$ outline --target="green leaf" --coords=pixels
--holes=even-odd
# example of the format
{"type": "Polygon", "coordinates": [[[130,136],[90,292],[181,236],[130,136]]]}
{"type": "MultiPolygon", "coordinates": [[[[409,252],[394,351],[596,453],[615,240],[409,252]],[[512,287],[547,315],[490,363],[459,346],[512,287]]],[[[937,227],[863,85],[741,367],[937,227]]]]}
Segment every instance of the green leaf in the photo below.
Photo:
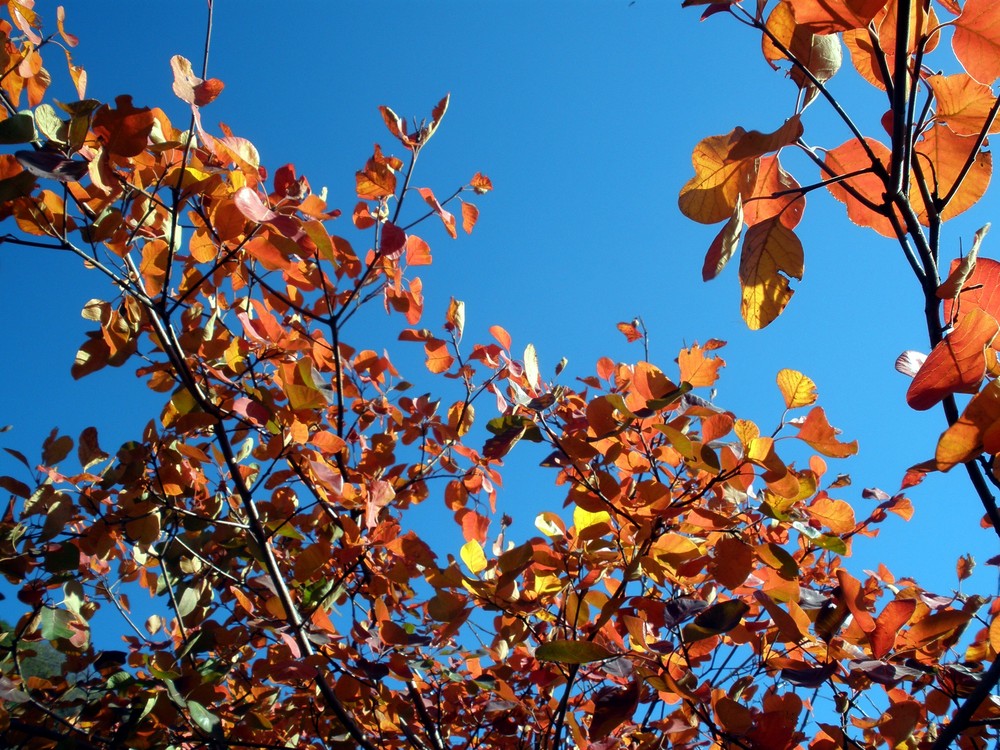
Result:
{"type": "Polygon", "coordinates": [[[42,610],[40,615],[41,625],[41,635],[47,640],[51,641],[61,638],[68,639],[74,636],[75,632],[69,625],[75,618],[69,611],[47,607],[42,610]]]}
{"type": "Polygon", "coordinates": [[[821,535],[811,541],[821,548],[832,552],[839,555],[846,555],[847,551],[847,545],[845,541],[838,536],[830,535],[821,535]]]}
{"type": "Polygon", "coordinates": [[[37,126],[40,133],[49,140],[59,143],[66,143],[67,139],[67,123],[58,115],[53,107],[46,103],[42,103],[34,110],[34,121],[37,126]]]}
{"type": "Polygon", "coordinates": [[[68,542],[64,542],[56,546],[50,545],[44,555],[44,565],[46,570],[51,573],[55,573],[78,570],[80,561],[80,550],[72,543],[68,542]]]}
{"type": "Polygon", "coordinates": [[[536,658],[542,661],[550,661],[568,664],[582,664],[614,658],[616,655],[599,645],[589,641],[555,640],[539,645],[535,653],[536,658]]]}
{"type": "Polygon", "coordinates": [[[750,608],[748,604],[738,598],[714,604],[702,612],[690,623],[683,628],[682,634],[684,642],[690,642],[721,634],[729,631],[736,627],[750,608]]]}
{"type": "Polygon", "coordinates": [[[192,700],[188,700],[187,705],[192,721],[201,729],[208,734],[221,737],[222,733],[221,723],[220,718],[210,712],[199,703],[192,700]]]}
{"type": "Polygon", "coordinates": [[[12,144],[27,143],[35,140],[35,134],[34,121],[31,115],[27,113],[18,113],[0,122],[0,144],[12,144]]]}

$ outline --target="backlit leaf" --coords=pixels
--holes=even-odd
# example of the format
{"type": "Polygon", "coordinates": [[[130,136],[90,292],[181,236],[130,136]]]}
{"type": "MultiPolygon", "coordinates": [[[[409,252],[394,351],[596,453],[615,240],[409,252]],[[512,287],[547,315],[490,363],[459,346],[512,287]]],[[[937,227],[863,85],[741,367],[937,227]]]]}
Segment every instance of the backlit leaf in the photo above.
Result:
{"type": "Polygon", "coordinates": [[[809,27],[815,34],[832,34],[850,29],[865,28],[885,5],[886,0],[796,0],[794,7],[795,18],[798,23],[809,27]]]}
{"type": "Polygon", "coordinates": [[[843,458],[856,454],[858,450],[858,444],[856,440],[849,443],[840,442],[837,437],[838,432],[828,423],[823,407],[814,407],[809,413],[804,421],[798,425],[799,429],[798,437],[826,457],[843,458]]]}
{"type": "MultiPolygon", "coordinates": [[[[835,198],[846,205],[848,216],[855,224],[871,228],[886,237],[895,238],[896,234],[892,224],[886,216],[876,212],[852,196],[844,187],[849,186],[863,198],[876,206],[881,206],[884,202],[883,196],[885,187],[881,179],[872,171],[842,181],[828,184],[828,189],[835,198]]],[[[827,153],[824,162],[834,175],[842,175],[872,168],[872,162],[859,142],[853,139],[827,153]]],[[[872,139],[865,139],[886,172],[890,154],[889,149],[879,142],[872,139]]]]}
{"type": "Polygon", "coordinates": [[[477,574],[484,570],[487,566],[487,562],[484,551],[481,544],[477,540],[473,539],[465,543],[460,550],[460,557],[472,574],[477,574]]]}
{"type": "MultiPolygon", "coordinates": [[[[924,137],[915,144],[916,159],[929,183],[934,195],[942,198],[951,191],[961,173],[975,143],[975,139],[957,135],[944,125],[935,125],[924,133],[924,137]]],[[[963,181],[951,200],[941,213],[942,220],[947,220],[967,210],[978,202],[985,193],[990,181],[992,170],[992,157],[990,152],[981,150],[975,155],[971,169],[965,175],[963,181]]],[[[928,220],[926,209],[918,204],[920,221],[925,224],[928,220]]]]}
{"type": "Polygon", "coordinates": [[[742,292],[741,313],[748,326],[754,330],[762,329],[771,323],[783,310],[793,295],[789,282],[790,278],[801,279],[804,271],[803,247],[794,233],[774,218],[749,228],[744,241],[740,262],[739,275],[742,292]]]}
{"type": "MultiPolygon", "coordinates": [[[[954,133],[961,135],[978,135],[985,124],[995,100],[990,86],[978,82],[966,73],[958,73],[950,76],[938,75],[930,76],[926,81],[933,91],[937,102],[935,117],[946,124],[954,133]]],[[[995,118],[988,133],[1000,133],[1000,118],[995,118]]]]}
{"type": "Polygon", "coordinates": [[[991,84],[1000,76],[1000,5],[992,0],[966,0],[960,16],[955,19],[952,46],[954,53],[969,74],[980,83],[991,84]]]}
{"type": "Polygon", "coordinates": [[[710,224],[729,219],[733,212],[738,196],[751,190],[756,177],[757,161],[753,157],[735,161],[729,159],[729,150],[747,133],[742,128],[738,128],[726,135],[712,136],[701,141],[695,148],[691,156],[696,175],[688,181],[680,191],[679,206],[682,213],[689,218],[700,223],[710,224]]]}
{"type": "Polygon", "coordinates": [[[777,373],[777,383],[785,402],[786,408],[797,408],[815,403],[817,396],[815,383],[810,378],[797,371],[789,369],[783,369],[777,373]]]}
{"type": "Polygon", "coordinates": [[[983,452],[985,432],[1000,420],[1000,385],[995,381],[990,381],[983,389],[971,399],[959,419],[944,432],[938,442],[935,455],[935,467],[941,471],[947,471],[956,465],[973,459],[983,452]]]}
{"type": "Polygon", "coordinates": [[[974,393],[978,390],[986,371],[985,350],[991,346],[1000,329],[997,322],[993,317],[979,309],[974,309],[963,317],[953,331],[934,348],[912,381],[906,395],[907,403],[914,409],[927,410],[949,395],[956,393],[974,393]]]}

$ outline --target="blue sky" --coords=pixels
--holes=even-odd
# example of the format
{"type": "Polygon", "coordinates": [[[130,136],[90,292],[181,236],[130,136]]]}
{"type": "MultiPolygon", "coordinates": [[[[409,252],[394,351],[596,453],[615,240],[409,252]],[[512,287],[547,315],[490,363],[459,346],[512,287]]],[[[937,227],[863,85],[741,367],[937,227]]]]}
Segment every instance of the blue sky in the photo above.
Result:
{"type": "MultiPolygon", "coordinates": [[[[640,315],[650,331],[651,359],[670,373],[679,347],[713,337],[729,341],[716,403],[771,429],[783,407],[774,378],[786,366],[813,377],[831,422],[862,445],[858,458],[831,464],[831,473],[850,472],[855,484],[834,493],[866,512],[861,488],[875,486],[894,493],[907,467],[931,456],[945,419],[939,411],[912,413],[903,400],[908,381],[892,369],[903,349],[927,349],[919,290],[895,244],[850,224],[840,205],[819,191],[810,194],[801,233],[807,270],[786,313],[766,330],[751,333],[740,319],[735,267],[707,285],[699,277],[703,256],[717,229],[690,223],[677,210],[677,192],[691,174],[690,153],[698,139],[740,126],[770,131],[793,113],[795,89],[762,61],[758,36],[721,16],[698,22],[699,11],[661,0],[585,2],[280,3],[217,2],[210,69],[227,87],[202,116],[211,130],[221,121],[256,144],[267,166],[294,163],[316,188],[328,187],[330,204],[349,211],[354,204],[354,175],[377,141],[397,153],[376,109],[385,103],[404,116],[424,117],[446,91],[453,97],[444,123],[422,156],[415,183],[446,194],[480,170],[491,177],[497,190],[478,201],[482,216],[474,234],[454,242],[433,225],[421,233],[434,250],[435,265],[424,274],[427,328],[439,327],[450,295],[467,304],[466,341],[484,340],[490,325],[503,324],[513,336],[515,352],[534,342],[546,376],[562,356],[570,360],[565,376],[588,376],[600,355],[625,361],[642,358],[641,347],[626,344],[614,324],[640,315]]],[[[0,247],[0,313],[7,321],[7,366],[0,371],[1,423],[15,426],[0,441],[35,458],[42,438],[55,425],[74,437],[86,425],[98,425],[106,448],[135,435],[159,410],[158,401],[125,369],[73,382],[68,371],[87,326],[78,313],[88,299],[110,294],[103,282],[68,256],[8,246],[0,247]]],[[[88,95],[105,100],[129,92],[139,105],[161,106],[181,125],[185,107],[171,92],[170,56],[182,53],[199,67],[206,5],[195,0],[172,4],[67,0],[67,28],[82,39],[73,57],[89,71],[88,95]]],[[[980,509],[960,469],[910,491],[918,514],[911,524],[890,520],[877,541],[858,543],[854,573],[883,561],[898,575],[911,575],[943,594],[955,586],[954,560],[970,550],[981,563],[999,551],[992,532],[978,530],[980,509]]],[[[513,454],[499,505],[522,521],[561,506],[562,496],[530,450],[513,454]]],[[[846,63],[831,88],[855,109],[861,127],[877,135],[885,99],[862,83],[846,63]]],[[[943,254],[954,256],[988,218],[997,198],[988,193],[983,206],[946,224],[943,254]]],[[[849,137],[818,102],[807,111],[805,139],[833,149],[849,137]]],[[[367,316],[375,341],[393,341],[399,322],[367,316]]],[[[58,99],[70,99],[62,57],[49,54],[58,99]]],[[[974,587],[985,594],[995,590],[995,569],[979,567],[974,587]]],[[[0,457],[0,471],[15,472],[16,464],[0,457]]],[[[981,254],[997,257],[989,237],[981,254]]],[[[798,169],[803,184],[816,173],[798,169]]],[[[366,344],[359,330],[351,343],[366,344]]]]}

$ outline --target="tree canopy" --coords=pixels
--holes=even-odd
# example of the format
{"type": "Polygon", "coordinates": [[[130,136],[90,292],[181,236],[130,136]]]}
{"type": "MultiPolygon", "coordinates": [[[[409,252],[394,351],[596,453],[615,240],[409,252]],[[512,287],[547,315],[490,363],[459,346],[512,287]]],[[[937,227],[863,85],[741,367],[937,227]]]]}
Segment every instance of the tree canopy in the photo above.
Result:
{"type": "MultiPolygon", "coordinates": [[[[775,367],[782,411],[757,422],[713,402],[726,345],[716,338],[682,347],[673,361],[653,364],[642,318],[619,323],[636,361],[600,357],[590,373],[541,368],[537,350],[496,324],[481,332],[466,331],[466,302],[453,297],[443,314],[424,309],[423,269],[439,261],[430,244],[455,238],[470,244],[493,189],[486,165],[470,165],[463,184],[427,186],[420,171],[448,117],[447,94],[413,119],[382,106],[379,142],[358,160],[354,194],[340,208],[291,164],[270,168],[237,126],[212,128],[206,113],[225,88],[202,60],[169,60],[180,119],[129,94],[108,103],[88,98],[86,72],[73,61],[78,41],[62,8],[45,18],[28,2],[9,2],[0,29],[6,63],[0,81],[0,206],[4,251],[37,252],[48,263],[83,262],[96,294],[81,311],[92,328],[79,346],[70,374],[81,380],[109,367],[132,369],[162,404],[139,435],[112,447],[96,426],[71,435],[55,429],[38,450],[4,448],[19,470],[1,478],[0,572],[18,594],[0,643],[0,733],[12,748],[265,748],[737,748],[980,747],[998,735],[1000,600],[958,591],[943,596],[882,566],[862,572],[851,565],[852,548],[892,515],[908,520],[914,510],[906,493],[928,474],[963,467],[986,526],[1000,536],[997,354],[999,264],[981,255],[986,226],[959,259],[941,255],[945,223],[984,198],[992,171],[987,143],[1000,109],[1000,11],[984,0],[785,0],[754,5],[685,1],[760,35],[763,57],[799,92],[796,110],[767,133],[739,128],[698,143],[689,182],[678,181],[680,210],[698,223],[722,225],[706,254],[703,277],[711,280],[738,251],[742,318],[751,329],[765,328],[783,313],[804,270],[804,250],[796,233],[809,192],[824,189],[845,205],[847,219],[897,243],[919,289],[931,353],[904,352],[896,367],[914,378],[905,398],[915,410],[943,406],[946,431],[928,437],[929,460],[904,469],[899,491],[864,490],[865,507],[841,499],[850,478],[828,465],[858,452],[855,436],[840,434],[807,373],[775,367]],[[508,455],[528,445],[541,456],[534,533],[515,538],[499,492],[508,455]],[[881,132],[864,133],[829,86],[846,50],[855,68],[887,101],[881,132]],[[841,121],[851,138],[831,149],[808,145],[805,129],[814,117],[841,121]],[[399,341],[388,350],[364,318],[369,307],[384,310],[399,341]],[[782,166],[792,152],[816,166],[816,181],[799,181],[782,166]],[[424,503],[446,529],[431,536],[411,520],[424,503]],[[49,86],[64,76],[76,98],[57,101],[49,86]],[[419,351],[418,373],[397,364],[419,351]],[[932,69],[932,52],[959,72],[932,69]]],[[[957,578],[968,579],[974,561],[962,556],[957,578]]]]}

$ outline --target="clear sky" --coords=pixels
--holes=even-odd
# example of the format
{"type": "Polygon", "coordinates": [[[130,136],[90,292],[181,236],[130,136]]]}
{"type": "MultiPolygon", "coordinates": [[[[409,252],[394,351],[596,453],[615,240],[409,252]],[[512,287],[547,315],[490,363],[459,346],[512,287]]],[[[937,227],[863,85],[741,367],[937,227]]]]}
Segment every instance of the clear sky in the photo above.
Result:
{"type": "MultiPolygon", "coordinates": [[[[690,223],[677,210],[677,192],[691,174],[690,151],[700,138],[741,126],[772,131],[794,112],[795,88],[762,61],[758,36],[721,16],[699,23],[699,11],[668,0],[505,2],[273,2],[218,0],[209,71],[227,87],[202,116],[211,130],[221,121],[256,144],[267,166],[294,163],[316,188],[327,185],[330,203],[348,211],[355,204],[354,175],[377,141],[397,152],[376,108],[385,103],[401,115],[424,117],[446,91],[453,97],[444,123],[422,156],[415,183],[446,194],[480,170],[492,178],[496,192],[477,201],[482,214],[474,235],[452,242],[438,226],[422,231],[434,251],[435,265],[425,274],[426,328],[439,328],[450,295],[467,302],[466,340],[483,340],[494,323],[510,330],[516,351],[534,342],[546,376],[563,355],[570,360],[564,377],[590,375],[599,356],[635,361],[643,352],[618,334],[614,324],[640,315],[651,333],[651,359],[668,372],[680,346],[715,337],[729,342],[716,402],[769,430],[780,416],[781,400],[773,379],[781,367],[799,369],[815,380],[831,422],[862,445],[858,458],[831,464],[831,472],[850,472],[855,484],[833,493],[867,512],[864,486],[895,492],[907,467],[931,456],[945,420],[941,412],[913,413],[903,401],[908,381],[892,368],[903,349],[927,349],[919,291],[896,245],[850,224],[841,206],[820,191],[810,194],[801,233],[807,270],[786,313],[764,332],[749,332],[741,321],[735,266],[707,285],[699,278],[703,256],[717,229],[690,223]]],[[[160,407],[130,371],[101,373],[75,384],[68,371],[87,326],[78,314],[85,301],[111,292],[69,256],[0,246],[0,313],[7,322],[5,367],[0,368],[0,423],[15,426],[0,441],[35,458],[42,437],[55,425],[74,437],[86,425],[98,425],[106,448],[135,435],[160,407]]],[[[134,3],[106,0],[66,0],[67,28],[82,39],[73,57],[89,71],[89,96],[107,100],[128,92],[138,105],[161,106],[180,124],[186,122],[184,105],[171,93],[170,56],[182,53],[200,68],[205,2],[134,3]]],[[[910,493],[918,514],[910,525],[891,519],[876,542],[858,543],[854,574],[884,560],[897,575],[914,575],[928,588],[945,593],[955,585],[954,560],[968,550],[981,562],[998,552],[992,532],[978,531],[979,507],[960,469],[931,479],[910,493]]],[[[527,524],[542,509],[558,509],[563,498],[532,452],[515,450],[500,504],[527,524]]],[[[885,99],[868,91],[847,64],[831,85],[855,109],[860,126],[877,135],[885,99]]],[[[998,204],[992,192],[981,207],[946,224],[945,255],[957,255],[998,204]]],[[[818,102],[806,112],[807,142],[834,148],[849,137],[818,102]]],[[[369,316],[374,341],[393,341],[398,322],[369,316]]],[[[63,61],[50,52],[57,99],[70,99],[63,61]]],[[[974,588],[985,593],[995,590],[996,569],[979,567],[974,588]]],[[[1000,258],[989,237],[981,254],[1000,258]]],[[[0,471],[16,472],[16,464],[0,457],[0,471]]],[[[816,173],[799,169],[803,184],[816,173]]]]}

